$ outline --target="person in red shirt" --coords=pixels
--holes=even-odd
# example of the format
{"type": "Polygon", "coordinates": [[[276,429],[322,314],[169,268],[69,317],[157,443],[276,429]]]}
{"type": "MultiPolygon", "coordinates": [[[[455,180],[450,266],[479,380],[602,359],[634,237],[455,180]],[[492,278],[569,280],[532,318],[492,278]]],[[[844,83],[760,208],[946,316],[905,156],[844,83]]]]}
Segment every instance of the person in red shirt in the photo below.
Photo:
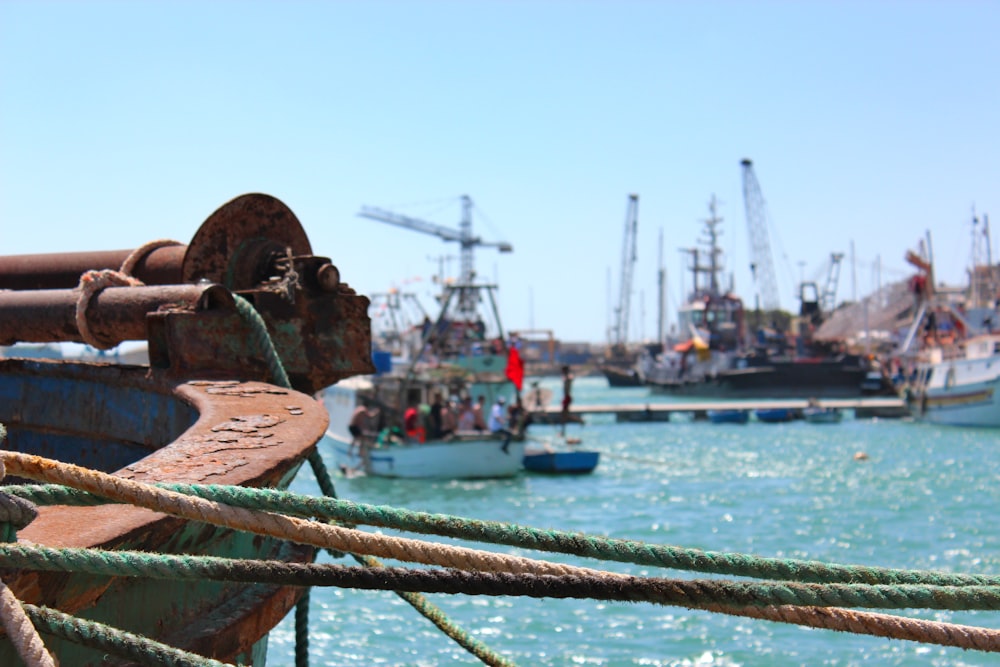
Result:
{"type": "Polygon", "coordinates": [[[419,413],[417,407],[414,403],[410,403],[403,416],[403,427],[406,435],[413,438],[419,438],[420,424],[419,413]]]}

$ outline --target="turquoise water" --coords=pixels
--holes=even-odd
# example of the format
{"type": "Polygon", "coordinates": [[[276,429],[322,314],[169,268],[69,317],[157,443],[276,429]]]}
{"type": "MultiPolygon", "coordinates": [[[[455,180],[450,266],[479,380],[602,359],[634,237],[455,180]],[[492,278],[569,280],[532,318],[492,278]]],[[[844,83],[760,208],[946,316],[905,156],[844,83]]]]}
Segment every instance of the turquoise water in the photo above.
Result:
{"type": "MultiPolygon", "coordinates": [[[[576,477],[523,475],[515,479],[468,482],[335,478],[339,497],[349,500],[695,548],[891,567],[1000,574],[1000,528],[996,520],[1000,499],[1000,435],[997,431],[943,428],[897,420],[855,420],[849,415],[841,424],[778,424],[716,425],[679,418],[669,423],[617,424],[610,418],[591,418],[586,425],[570,425],[570,435],[582,437],[582,447],[602,452],[601,464],[592,475],[576,477]],[[868,461],[854,460],[858,451],[868,453],[868,461]]],[[[811,629],[649,604],[603,603],[598,601],[432,595],[430,599],[474,636],[520,665],[718,666],[759,665],[1000,665],[1000,656],[927,645],[811,629]]],[[[317,588],[312,594],[310,665],[479,665],[393,593],[317,588]]],[[[581,378],[574,385],[579,404],[667,402],[668,397],[647,397],[644,389],[608,389],[603,378],[581,378]]],[[[271,635],[269,666],[294,665],[294,626],[289,618],[271,635]]],[[[910,612],[915,617],[1000,628],[1000,612],[910,612]]],[[[619,572],[691,578],[705,575],[548,555],[543,556],[619,572]]],[[[303,493],[319,493],[309,475],[304,473],[292,488],[303,493]]],[[[533,438],[552,438],[555,428],[536,425],[533,438]]],[[[504,552],[540,557],[538,553],[495,546],[504,552]]],[[[559,396],[558,379],[541,381],[559,396]]]]}

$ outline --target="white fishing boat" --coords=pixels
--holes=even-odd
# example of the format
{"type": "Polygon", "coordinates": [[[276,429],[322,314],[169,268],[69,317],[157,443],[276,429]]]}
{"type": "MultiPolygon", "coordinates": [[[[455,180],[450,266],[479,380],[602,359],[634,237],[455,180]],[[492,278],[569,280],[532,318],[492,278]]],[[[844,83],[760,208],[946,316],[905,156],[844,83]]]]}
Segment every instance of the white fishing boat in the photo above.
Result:
{"type": "MultiPolygon", "coordinates": [[[[514,335],[509,340],[500,321],[496,296],[497,285],[476,282],[471,253],[473,246],[487,245],[471,234],[470,201],[463,197],[464,217],[459,232],[377,209],[363,209],[363,216],[462,242],[462,272],[457,281],[440,277],[443,292],[437,297],[440,305],[436,318],[425,316],[419,325],[407,326],[397,339],[407,351],[402,360],[393,361],[384,371],[364,378],[352,378],[324,390],[323,399],[330,415],[329,438],[333,441],[339,467],[348,474],[394,477],[484,478],[512,476],[520,470],[524,451],[524,410],[517,399],[523,383],[523,367],[514,335]],[[367,418],[358,417],[365,425],[357,438],[350,434],[351,419],[360,404],[372,407],[367,418]],[[504,415],[503,431],[492,433],[487,429],[489,415],[494,408],[504,415]],[[476,416],[463,424],[462,416],[476,416]],[[476,422],[481,430],[471,430],[476,422]]],[[[500,244],[501,250],[510,251],[510,245],[500,244]]]]}
{"type": "Polygon", "coordinates": [[[936,348],[927,355],[927,360],[918,367],[916,381],[906,397],[912,413],[920,420],[938,424],[962,426],[1000,427],[1000,355],[1000,335],[988,334],[970,338],[952,355],[946,355],[944,349],[936,348]]]}
{"type": "Polygon", "coordinates": [[[1000,335],[992,331],[1000,320],[997,298],[997,272],[990,259],[983,266],[974,261],[969,288],[959,305],[936,290],[929,249],[926,254],[908,253],[907,260],[922,271],[912,281],[914,293],[922,302],[897,356],[904,362],[912,361],[911,379],[904,387],[902,393],[909,409],[916,419],[931,423],[955,426],[1000,427],[1000,335]]]}

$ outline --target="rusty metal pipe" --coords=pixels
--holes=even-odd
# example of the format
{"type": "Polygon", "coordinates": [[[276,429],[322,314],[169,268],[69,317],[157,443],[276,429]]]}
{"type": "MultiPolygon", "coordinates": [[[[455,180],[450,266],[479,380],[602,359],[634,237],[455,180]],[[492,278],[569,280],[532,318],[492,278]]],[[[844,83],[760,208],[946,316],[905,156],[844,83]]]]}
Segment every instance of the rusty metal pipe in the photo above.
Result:
{"type": "MultiPolygon", "coordinates": [[[[221,307],[234,308],[234,299],[226,289],[216,284],[197,285],[142,286],[138,287],[108,287],[93,295],[87,307],[87,322],[93,336],[110,347],[128,340],[147,340],[146,315],[159,310],[191,311],[221,307]]],[[[76,309],[81,294],[78,290],[0,291],[0,345],[9,345],[19,342],[84,342],[76,322],[76,309]]]]}
{"type": "MultiPolygon", "coordinates": [[[[94,269],[109,269],[118,270],[133,251],[128,249],[107,251],[0,256],[0,289],[17,290],[68,289],[76,287],[83,272],[94,269]]],[[[144,283],[159,285],[174,285],[183,283],[182,268],[187,246],[179,245],[156,248],[150,251],[136,263],[131,275],[144,283]]]]}

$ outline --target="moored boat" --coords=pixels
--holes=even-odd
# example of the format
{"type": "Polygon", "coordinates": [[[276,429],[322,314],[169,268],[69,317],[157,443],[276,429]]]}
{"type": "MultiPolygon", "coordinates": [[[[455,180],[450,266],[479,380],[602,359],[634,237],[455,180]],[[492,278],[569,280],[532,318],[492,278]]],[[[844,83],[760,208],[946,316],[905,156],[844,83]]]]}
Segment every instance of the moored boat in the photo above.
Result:
{"type": "Polygon", "coordinates": [[[997,278],[993,265],[977,266],[970,272],[972,280],[962,308],[957,307],[946,295],[938,293],[934,285],[932,264],[928,259],[910,251],[906,259],[921,271],[911,279],[911,289],[920,305],[905,338],[895,354],[896,362],[908,370],[901,392],[912,415],[920,421],[952,426],[1000,427],[1000,334],[994,333],[995,323],[1000,321],[1000,310],[996,304],[997,278]]]}
{"type": "Polygon", "coordinates": [[[749,411],[741,409],[721,409],[717,410],[708,410],[707,415],[710,422],[718,424],[726,423],[745,424],[749,421],[749,411]]]}
{"type": "Polygon", "coordinates": [[[532,449],[525,451],[523,461],[524,469],[533,472],[556,474],[586,474],[592,472],[599,463],[600,453],[596,451],[579,450],[569,451],[551,451],[532,449]]]}
{"type": "Polygon", "coordinates": [[[795,420],[801,418],[801,411],[794,408],[765,408],[755,410],[754,415],[758,421],[766,423],[781,423],[795,420]]]}
{"type": "Polygon", "coordinates": [[[525,442],[521,440],[508,440],[499,434],[473,433],[456,433],[449,439],[421,443],[413,440],[385,441],[364,449],[351,447],[349,443],[338,441],[334,444],[335,460],[347,474],[357,471],[373,476],[396,478],[433,478],[466,479],[499,478],[515,476],[521,470],[521,461],[525,451],[525,442]]]}
{"type": "MultiPolygon", "coordinates": [[[[341,470],[388,477],[442,477],[465,478],[505,477],[519,472],[527,414],[519,399],[524,373],[517,339],[504,331],[496,299],[497,285],[476,282],[471,252],[482,241],[471,235],[471,201],[465,197],[462,230],[453,232],[428,223],[377,209],[364,209],[362,216],[441,236],[447,240],[464,239],[462,273],[456,281],[441,279],[442,289],[437,313],[409,332],[411,356],[406,363],[387,372],[349,380],[324,390],[323,400],[332,417],[328,435],[336,442],[335,449],[341,470]],[[378,415],[361,438],[350,433],[352,414],[364,402],[378,408],[378,415]],[[467,411],[466,404],[478,405],[478,424],[463,424],[460,413],[467,411]],[[490,428],[489,417],[496,409],[504,422],[490,428]],[[414,423],[408,427],[404,422],[407,411],[414,410],[414,423]]],[[[510,252],[510,246],[501,243],[501,251],[510,252]]]]}

